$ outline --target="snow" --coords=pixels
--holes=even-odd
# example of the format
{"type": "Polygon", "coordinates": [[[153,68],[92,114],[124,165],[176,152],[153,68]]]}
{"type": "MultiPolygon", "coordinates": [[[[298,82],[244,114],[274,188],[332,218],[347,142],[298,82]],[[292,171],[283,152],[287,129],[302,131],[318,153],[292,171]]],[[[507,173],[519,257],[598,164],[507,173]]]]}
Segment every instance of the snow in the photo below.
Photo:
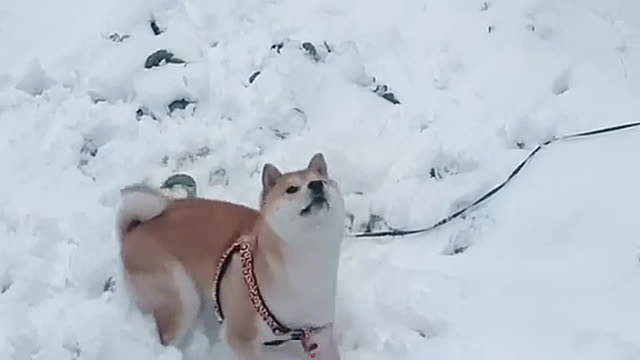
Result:
{"type": "MultiPolygon", "coordinates": [[[[361,232],[366,226],[408,228],[427,226],[470,202],[503,179],[534,146],[554,136],[640,119],[640,3],[632,0],[402,1],[203,1],[92,2],[64,0],[53,3],[31,0],[0,3],[0,152],[4,170],[0,183],[0,352],[12,359],[173,359],[229,358],[228,349],[209,340],[200,326],[184,351],[160,346],[151,319],[137,311],[122,284],[114,219],[120,187],[142,180],[159,185],[170,175],[182,171],[196,178],[199,195],[257,206],[260,168],[267,161],[287,170],[301,167],[318,151],[325,153],[331,175],[340,182],[351,217],[346,233],[361,232]],[[166,49],[187,62],[144,69],[148,54],[166,49]],[[396,106],[373,92],[377,85],[387,85],[401,103],[396,106]],[[171,112],[167,105],[182,98],[196,103],[171,112]],[[319,62],[300,48],[307,40],[315,45],[319,62]],[[163,33],[155,37],[148,22],[153,18],[163,33]],[[114,288],[104,290],[110,277],[114,288]],[[282,42],[279,52],[269,47],[282,42]]],[[[557,143],[542,151],[515,181],[484,206],[438,230],[418,236],[390,239],[345,239],[340,270],[337,327],[343,359],[640,359],[640,232],[636,220],[640,178],[637,155],[640,130],[631,131],[557,143]]]]}

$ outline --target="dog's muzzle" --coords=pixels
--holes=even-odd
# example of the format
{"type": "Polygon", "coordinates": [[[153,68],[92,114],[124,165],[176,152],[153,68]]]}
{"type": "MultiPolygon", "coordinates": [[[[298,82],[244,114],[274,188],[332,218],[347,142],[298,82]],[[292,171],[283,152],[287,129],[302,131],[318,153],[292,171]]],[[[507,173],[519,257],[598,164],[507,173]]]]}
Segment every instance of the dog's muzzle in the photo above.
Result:
{"type": "Polygon", "coordinates": [[[325,193],[325,186],[324,181],[317,180],[309,182],[308,187],[311,192],[311,202],[306,207],[301,210],[300,215],[308,215],[313,209],[317,208],[330,207],[325,193]]]}

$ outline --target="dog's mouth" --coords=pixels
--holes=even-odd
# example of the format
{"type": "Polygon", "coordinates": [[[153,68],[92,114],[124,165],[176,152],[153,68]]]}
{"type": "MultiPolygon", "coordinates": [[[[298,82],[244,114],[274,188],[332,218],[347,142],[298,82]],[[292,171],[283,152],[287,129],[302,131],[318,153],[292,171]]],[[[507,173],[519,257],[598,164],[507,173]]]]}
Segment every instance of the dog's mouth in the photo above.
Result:
{"type": "Polygon", "coordinates": [[[328,202],[326,198],[322,195],[318,196],[314,196],[309,204],[300,211],[300,215],[304,216],[309,214],[315,209],[320,209],[326,207],[327,209],[330,207],[328,202]]]}

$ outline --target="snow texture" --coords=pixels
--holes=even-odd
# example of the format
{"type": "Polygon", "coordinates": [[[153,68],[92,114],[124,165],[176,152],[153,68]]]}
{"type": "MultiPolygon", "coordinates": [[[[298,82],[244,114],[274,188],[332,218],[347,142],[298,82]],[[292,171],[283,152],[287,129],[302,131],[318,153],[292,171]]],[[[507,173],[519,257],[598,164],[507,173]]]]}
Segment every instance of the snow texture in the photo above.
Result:
{"type": "MultiPolygon", "coordinates": [[[[4,171],[0,179],[0,349],[3,359],[86,360],[132,359],[230,359],[228,349],[199,325],[184,349],[160,346],[152,320],[134,306],[122,280],[115,220],[120,188],[137,182],[160,185],[168,176],[182,171],[196,178],[199,195],[257,206],[261,165],[271,161],[286,170],[302,167],[315,152],[324,152],[332,176],[341,183],[349,213],[345,232],[426,226],[469,203],[499,181],[537,144],[557,135],[637,120],[640,113],[640,2],[633,0],[475,0],[231,1],[179,0],[124,1],[0,1],[0,151],[4,171]],[[185,62],[163,60],[145,69],[148,56],[162,49],[185,62]]],[[[513,183],[487,204],[439,230],[419,236],[391,239],[346,239],[341,257],[336,328],[343,359],[497,359],[640,360],[640,229],[638,225],[640,131],[631,131],[556,144],[539,154],[513,183]]]]}

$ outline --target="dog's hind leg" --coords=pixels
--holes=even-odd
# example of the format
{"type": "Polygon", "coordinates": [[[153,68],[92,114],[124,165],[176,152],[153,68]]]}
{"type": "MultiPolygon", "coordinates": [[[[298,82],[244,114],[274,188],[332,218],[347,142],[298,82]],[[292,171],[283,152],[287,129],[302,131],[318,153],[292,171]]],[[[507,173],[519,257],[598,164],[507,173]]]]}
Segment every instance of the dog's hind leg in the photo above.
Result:
{"type": "Polygon", "coordinates": [[[134,272],[129,275],[130,284],[141,308],[148,312],[152,313],[156,323],[162,345],[176,345],[180,343],[192,327],[200,310],[201,301],[200,296],[194,283],[181,264],[174,262],[166,267],[154,271],[134,272]]]}

